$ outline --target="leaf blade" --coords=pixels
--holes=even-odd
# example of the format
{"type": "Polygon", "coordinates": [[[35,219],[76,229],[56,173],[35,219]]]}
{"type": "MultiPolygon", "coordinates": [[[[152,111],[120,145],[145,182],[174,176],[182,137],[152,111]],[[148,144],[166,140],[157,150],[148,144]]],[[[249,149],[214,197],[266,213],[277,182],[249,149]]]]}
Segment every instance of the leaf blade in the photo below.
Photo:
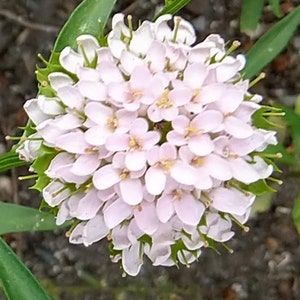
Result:
{"type": "Polygon", "coordinates": [[[241,31],[246,33],[254,31],[257,27],[263,10],[264,5],[264,1],[260,0],[244,0],[243,3],[241,13],[240,23],[240,27],[241,31]]]}
{"type": "Polygon", "coordinates": [[[300,5],[277,23],[261,37],[249,51],[247,55],[247,63],[243,71],[245,78],[250,78],[256,75],[280,53],[286,46],[293,35],[298,26],[300,22],[300,5]]]}
{"type": "Polygon", "coordinates": [[[175,14],[179,11],[191,1],[192,0],[177,0],[173,1],[170,1],[166,2],[166,4],[162,10],[155,16],[153,20],[155,21],[156,19],[165,14],[175,14]]]}
{"type": "Polygon", "coordinates": [[[8,299],[11,300],[19,299],[26,300],[38,299],[43,300],[50,300],[50,297],[48,296],[43,288],[29,270],[19,259],[7,244],[0,237],[0,277],[3,287],[5,293],[8,299]]]}
{"type": "Polygon", "coordinates": [[[56,229],[64,227],[70,225],[70,222],[67,222],[61,226],[56,226],[54,215],[31,208],[11,203],[0,202],[0,235],[8,233],[16,232],[39,231],[47,231],[56,229]]]}
{"type": "Polygon", "coordinates": [[[80,4],[79,4],[65,24],[59,34],[56,40],[53,51],[55,52],[59,52],[67,46],[71,46],[73,49],[76,45],[76,38],[80,35],[85,33],[90,34],[96,36],[100,33],[100,29],[99,20],[101,20],[101,26],[104,28],[108,20],[110,14],[117,0],[85,0],[80,4]]]}

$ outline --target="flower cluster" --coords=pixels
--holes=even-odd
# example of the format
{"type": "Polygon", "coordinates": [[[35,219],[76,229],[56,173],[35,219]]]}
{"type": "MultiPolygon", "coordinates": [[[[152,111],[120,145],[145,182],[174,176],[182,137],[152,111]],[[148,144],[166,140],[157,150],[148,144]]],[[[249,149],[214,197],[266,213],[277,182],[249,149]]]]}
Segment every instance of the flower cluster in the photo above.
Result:
{"type": "Polygon", "coordinates": [[[89,35],[82,35],[77,38],[77,52],[67,46],[60,54],[59,61],[63,71],[49,73],[47,80],[52,96],[41,95],[26,102],[24,107],[31,121],[32,132],[17,150],[21,157],[30,161],[37,160],[47,153],[49,163],[44,173],[42,191],[44,199],[49,206],[58,208],[57,224],[61,224],[70,219],[76,219],[69,236],[70,243],[89,245],[106,237],[112,242],[112,260],[117,261],[121,258],[124,271],[132,276],[138,274],[145,254],[156,265],[169,266],[180,263],[188,265],[199,257],[202,247],[207,247],[213,241],[224,243],[235,235],[231,229],[233,221],[243,226],[247,219],[255,196],[243,188],[247,185],[269,177],[274,168],[263,159],[262,152],[267,145],[276,143],[275,132],[257,128],[252,120],[252,116],[260,107],[261,96],[248,93],[249,81],[243,79],[239,71],[243,69],[245,62],[244,56],[232,57],[220,35],[210,35],[202,42],[195,45],[196,37],[192,25],[181,18],[163,15],[154,22],[145,21],[134,31],[129,17],[127,26],[121,13],[113,16],[112,29],[107,38],[107,46],[100,46],[96,38],[89,35]]]}

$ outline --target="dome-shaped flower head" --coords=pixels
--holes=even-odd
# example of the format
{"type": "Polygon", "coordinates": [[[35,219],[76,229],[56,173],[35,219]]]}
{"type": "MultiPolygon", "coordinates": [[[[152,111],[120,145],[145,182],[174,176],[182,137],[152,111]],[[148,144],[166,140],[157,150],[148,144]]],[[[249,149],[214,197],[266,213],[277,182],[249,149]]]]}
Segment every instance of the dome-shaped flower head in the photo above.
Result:
{"type": "Polygon", "coordinates": [[[30,170],[43,177],[36,184],[48,206],[56,210],[58,226],[71,219],[76,220],[69,233],[70,243],[88,246],[107,237],[111,245],[113,262],[121,261],[124,271],[133,276],[137,275],[142,267],[146,255],[155,266],[189,265],[194,262],[213,241],[224,243],[233,237],[232,223],[236,223],[244,229],[255,197],[252,184],[258,182],[263,187],[274,169],[268,154],[263,153],[269,144],[276,144],[275,132],[259,127],[257,111],[261,109],[261,96],[249,93],[249,81],[243,79],[241,71],[245,63],[244,55],[232,56],[223,39],[217,34],[210,35],[202,42],[195,44],[196,34],[192,24],[180,17],[162,15],[154,22],[144,21],[135,29],[130,15],[126,20],[123,14],[116,14],[112,20],[112,28],[107,37],[107,45],[100,46],[98,39],[88,34],[76,37],[77,49],[66,46],[59,55],[59,65],[49,69],[43,86],[48,86],[47,92],[27,101],[23,107],[31,120],[17,150],[21,158],[33,162],[30,170]]]}

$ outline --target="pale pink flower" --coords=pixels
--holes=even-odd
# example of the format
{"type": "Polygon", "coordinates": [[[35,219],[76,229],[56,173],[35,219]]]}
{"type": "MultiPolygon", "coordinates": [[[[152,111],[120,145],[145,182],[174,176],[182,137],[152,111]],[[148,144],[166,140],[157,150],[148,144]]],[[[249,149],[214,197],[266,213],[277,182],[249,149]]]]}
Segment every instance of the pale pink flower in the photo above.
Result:
{"type": "Polygon", "coordinates": [[[214,149],[214,145],[208,133],[210,131],[212,131],[217,128],[221,123],[223,119],[221,114],[217,111],[209,110],[198,114],[198,115],[191,120],[187,116],[181,115],[179,116],[172,121],[173,130],[167,134],[167,140],[172,144],[177,146],[181,146],[187,144],[190,150],[195,154],[201,156],[207,155],[211,153],[214,149]]]}
{"type": "Polygon", "coordinates": [[[120,151],[126,151],[125,158],[125,164],[128,169],[132,171],[137,171],[142,169],[146,166],[147,154],[147,150],[152,149],[154,145],[156,145],[160,138],[159,132],[155,131],[148,131],[148,122],[142,118],[138,118],[131,124],[131,128],[128,134],[118,134],[116,133],[108,137],[105,145],[108,150],[113,152],[120,151]]]}
{"type": "Polygon", "coordinates": [[[194,185],[197,179],[195,171],[192,167],[180,160],[177,160],[177,154],[176,147],[169,143],[165,143],[160,146],[155,146],[147,152],[148,162],[150,166],[145,174],[145,182],[146,188],[149,193],[153,195],[159,195],[165,188],[167,180],[169,176],[179,183],[189,185],[194,185]]]}

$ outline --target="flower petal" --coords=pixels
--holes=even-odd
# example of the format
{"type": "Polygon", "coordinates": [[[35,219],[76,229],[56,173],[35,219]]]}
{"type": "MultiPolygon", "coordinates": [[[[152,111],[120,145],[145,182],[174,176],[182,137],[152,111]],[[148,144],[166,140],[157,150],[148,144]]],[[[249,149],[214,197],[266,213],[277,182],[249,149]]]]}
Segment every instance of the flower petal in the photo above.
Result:
{"type": "Polygon", "coordinates": [[[121,180],[119,170],[114,168],[111,164],[109,164],[102,167],[94,173],[93,178],[93,183],[96,188],[100,190],[105,190],[119,182],[121,180]]]}
{"type": "Polygon", "coordinates": [[[134,205],[138,204],[142,201],[143,197],[143,188],[140,180],[138,179],[133,179],[127,178],[129,179],[121,180],[119,185],[121,194],[123,201],[130,205],[134,205]]]}
{"type": "Polygon", "coordinates": [[[166,182],[166,179],[167,177],[161,169],[156,167],[150,167],[147,171],[145,175],[145,180],[146,188],[149,193],[153,195],[158,195],[164,190],[166,182]]]}
{"type": "Polygon", "coordinates": [[[103,209],[104,220],[106,225],[110,230],[120,224],[132,214],[133,208],[133,207],[129,205],[122,200],[121,199],[117,199],[112,203],[108,206],[103,209]]]}

